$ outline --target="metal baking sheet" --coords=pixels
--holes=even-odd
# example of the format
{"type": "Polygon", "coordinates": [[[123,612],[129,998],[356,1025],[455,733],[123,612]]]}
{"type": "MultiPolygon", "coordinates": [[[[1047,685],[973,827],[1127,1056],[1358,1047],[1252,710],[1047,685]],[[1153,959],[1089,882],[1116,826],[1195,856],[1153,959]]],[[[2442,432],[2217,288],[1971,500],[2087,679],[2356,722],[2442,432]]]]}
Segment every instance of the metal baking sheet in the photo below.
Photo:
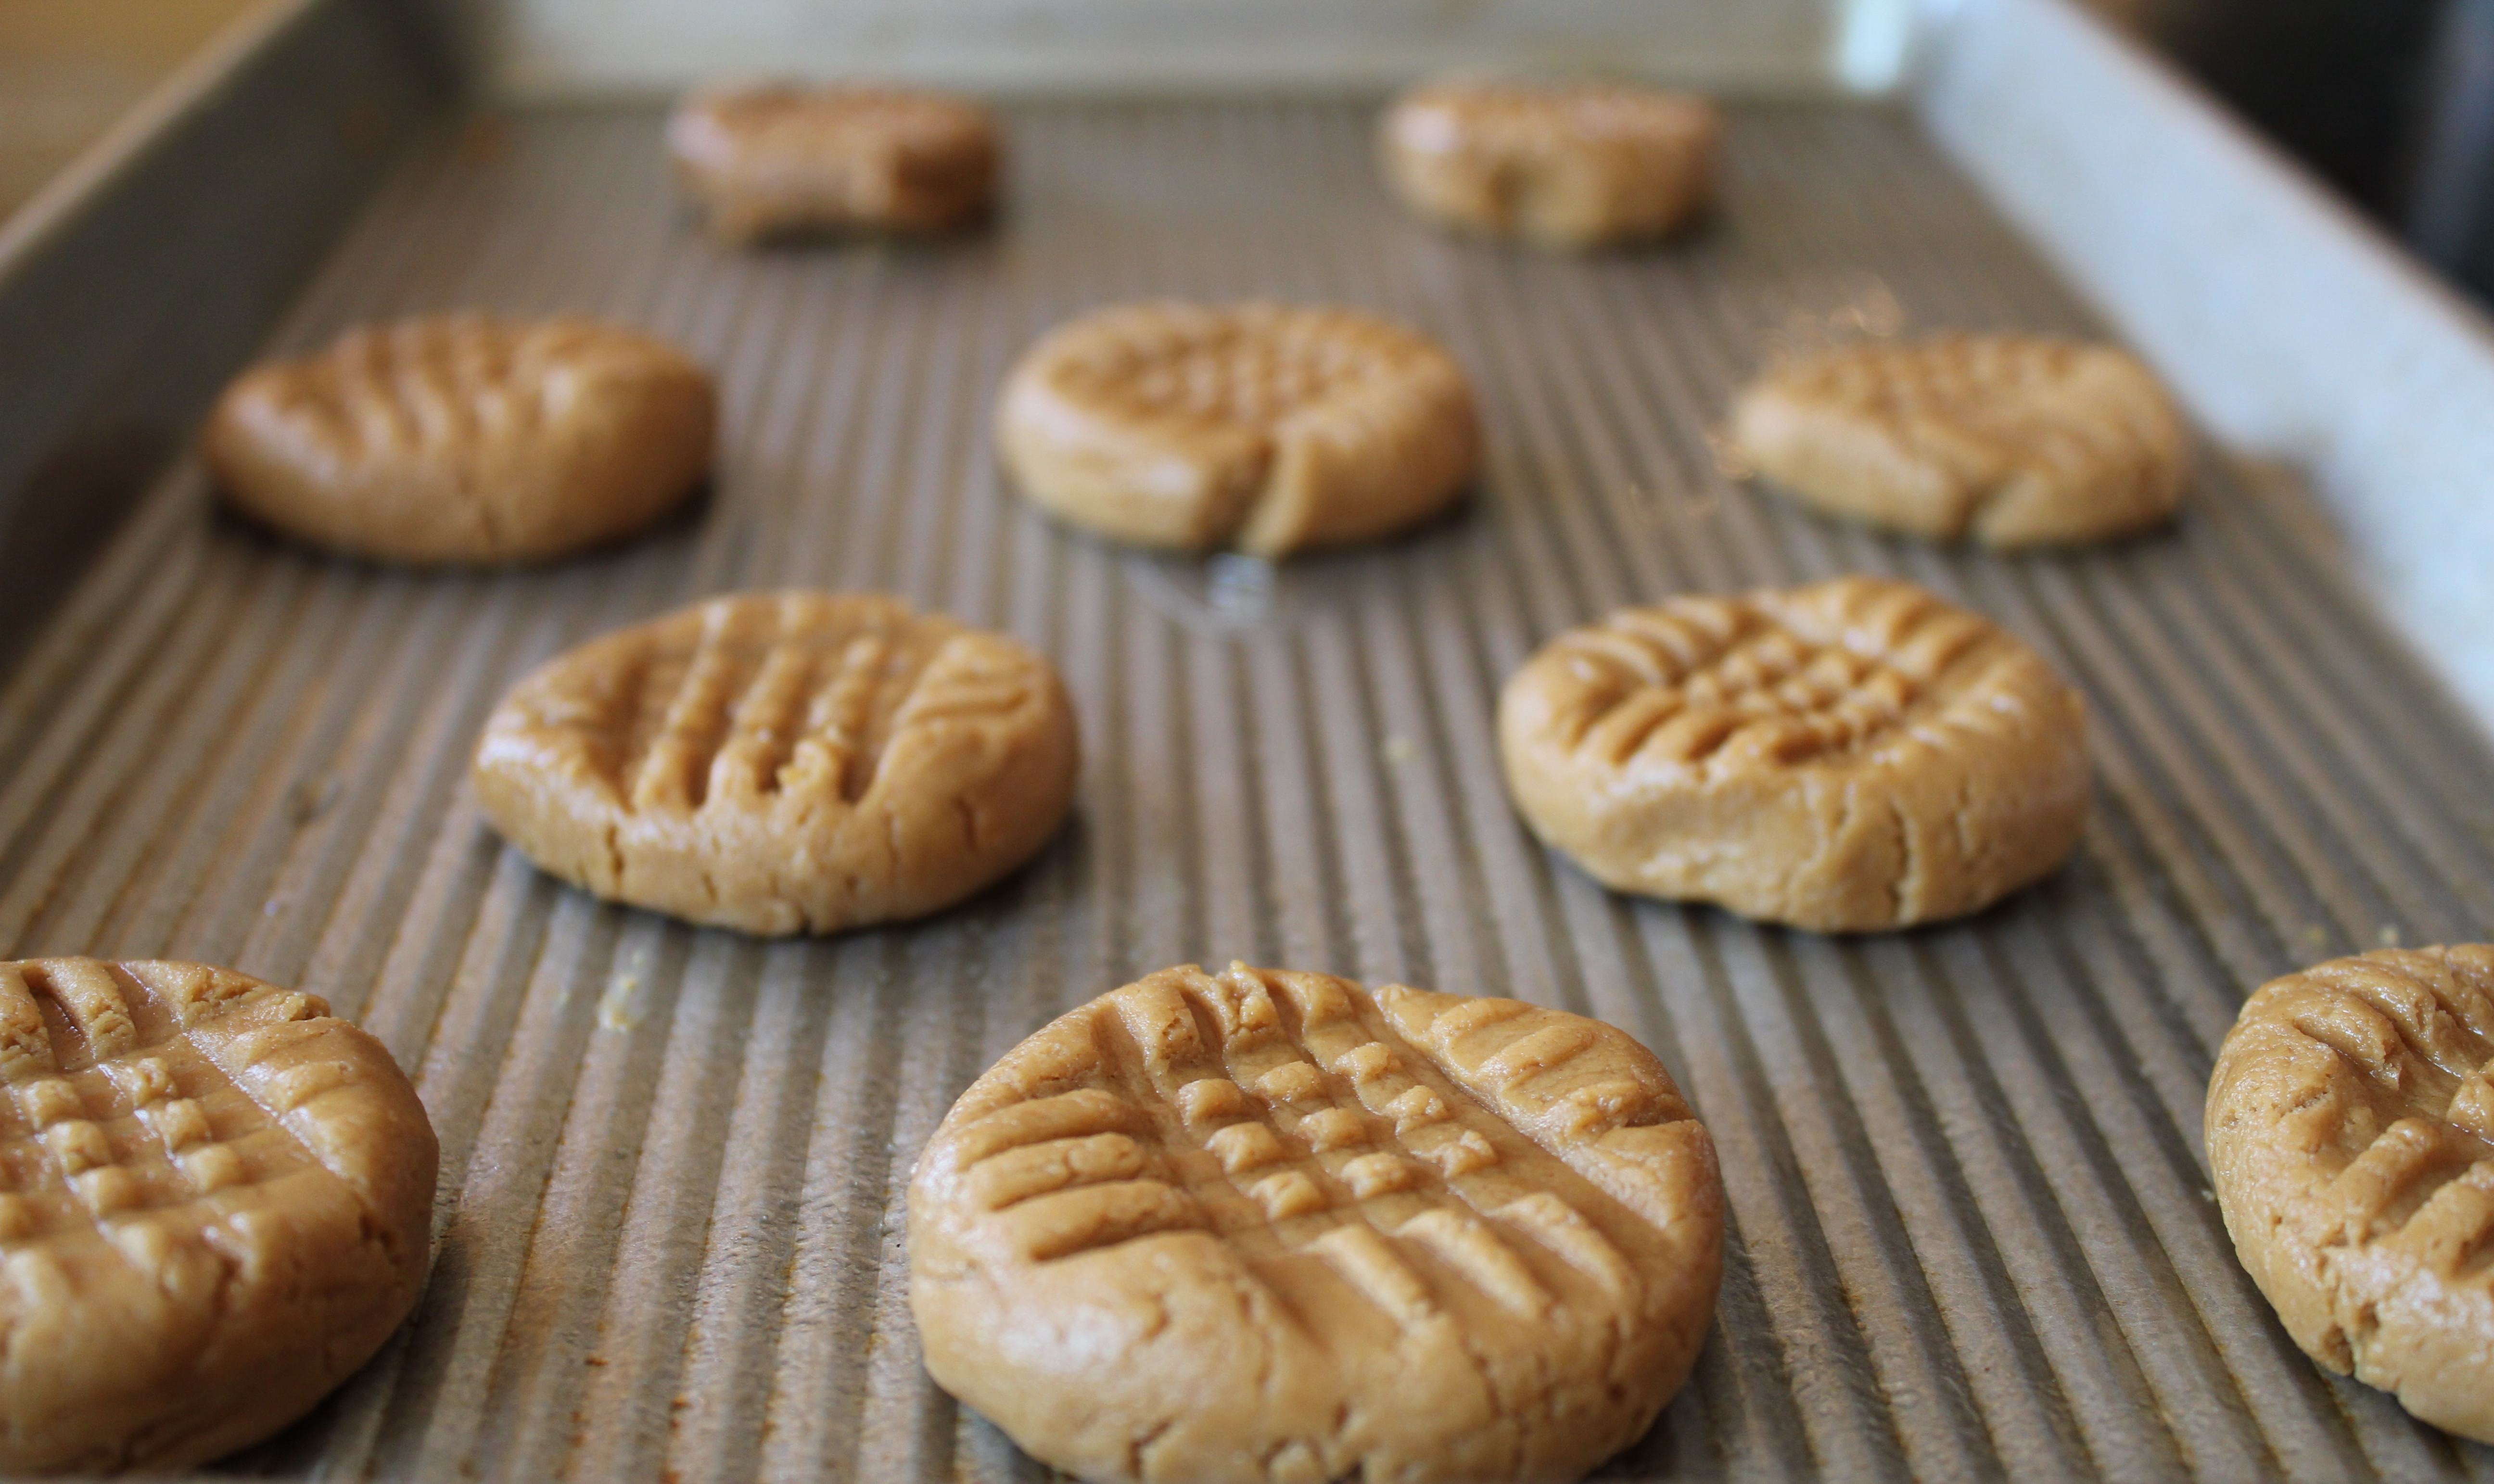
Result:
{"type": "Polygon", "coordinates": [[[194,469],[167,479],[60,607],[7,620],[42,631],[0,699],[0,936],[12,953],[198,957],[320,992],[380,1034],[414,1075],[443,1140],[439,1258],[415,1319],[331,1403],[233,1468],[289,1478],[1032,1478],[1045,1472],[926,1382],[904,1305],[901,1197],[912,1157],[957,1091],[1013,1042],[1066,1007],[1168,962],[1248,960],[1526,998],[1608,1017],[1659,1050],[1719,1140],[1732,1222],[1721,1311],[1693,1382],[1613,1478],[2433,1479],[2494,1475],[2494,1454],[2410,1422],[2388,1399],[2307,1364],[2235,1265],[2207,1191],[2198,1113],[2213,1050],[2250,986],[2316,957],[2384,944],[2494,936],[2494,753],[2353,597],[2295,492],[2206,459],[2175,531],[2093,553],[2006,558],[1944,551],[1825,522],[1735,483],[1709,435],[1731,386],[1779,343],[1958,324],[2089,331],[2090,319],[1896,111],[1850,105],[1736,108],[1722,212],[1688,243],[1651,254],[1553,260],[1437,237],[1400,219],[1372,180],[1366,103],[1041,103],[1009,109],[1014,197],[996,230],[956,243],[715,254],[665,185],[654,111],[528,111],[449,131],[398,170],[284,322],[276,348],[310,347],[355,319],[454,306],[612,315],[680,340],[720,373],[726,451],[707,503],[651,539],[575,562],[485,576],[388,571],[294,548],[216,511],[194,469]],[[1962,925],[1834,940],[1610,895],[1533,843],[1505,803],[1488,720],[1501,678],[1549,633],[1624,602],[1858,570],[1900,573],[1998,617],[2076,680],[2092,703],[2099,805],[2080,857],[2050,883],[1962,925]],[[534,872],[484,829],[463,784],[468,742],[501,689],[559,648],[712,591],[780,583],[884,588],[1018,634],[1058,658],[1080,709],[1086,754],[1078,817],[1029,870],[926,924],[817,942],[763,943],[599,904],[534,872]],[[1156,293],[1304,297],[1372,305],[1441,334],[1476,376],[1492,435],[1488,477],[1463,512],[1401,542],[1271,568],[1134,556],[1048,526],[1000,487],[987,435],[991,392],[1013,354],[1052,320],[1098,302],[1156,293]]]}

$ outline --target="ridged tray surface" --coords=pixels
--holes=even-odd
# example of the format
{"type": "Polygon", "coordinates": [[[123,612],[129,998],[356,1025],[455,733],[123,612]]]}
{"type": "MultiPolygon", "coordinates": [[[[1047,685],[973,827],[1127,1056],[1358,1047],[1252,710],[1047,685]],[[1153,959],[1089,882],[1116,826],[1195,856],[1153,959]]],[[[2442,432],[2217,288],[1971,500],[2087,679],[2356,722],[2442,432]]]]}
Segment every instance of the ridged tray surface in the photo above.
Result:
{"type": "Polygon", "coordinates": [[[2235,1262],[2205,1184],[2199,1111],[2213,1050],[2251,986],[2307,961],[2366,947],[2494,936],[2494,757],[2348,595],[2294,494],[2206,462],[2175,531],[2077,556],[1962,555],[1829,523],[1730,482],[1709,433],[1768,348],[1895,326],[2089,330],[2088,317],[1897,114],[1830,106],[1733,110],[1724,209],[1689,243],[1654,254],[1551,260],[1437,237],[1394,213],[1372,173],[1365,104],[1036,105],[1009,111],[1014,195],[998,230],[953,244],[718,255],[670,195],[654,112],[544,112],[464,130],[406,164],[286,320],[280,348],[314,346],[358,318],[460,307],[610,315],[677,340],[720,372],[727,426],[715,494],[650,540],[556,567],[479,576],[399,573],[309,554],[213,511],[195,473],[169,480],[57,613],[0,700],[0,953],[205,959],[322,995],[381,1036],[416,1078],[442,1138],[440,1258],[414,1322],[329,1405],[242,1464],[276,1475],[641,1479],[1031,1477],[1040,1470],[927,1384],[906,1313],[900,1198],[913,1158],[954,1096],[998,1053],[1067,1006],[1170,963],[1232,958],[1532,1000],[1615,1020],[1658,1050],[1720,1144],[1732,1232],[1718,1322],[1688,1387],[1618,1478],[2465,1478],[2494,1464],[2302,1359],[2235,1262]],[[1531,842],[1505,801],[1490,740],[1496,686],[1542,639],[1625,602],[1853,571],[1903,575],[1999,619],[2083,687],[2092,708],[2098,807],[2077,861],[2047,884],[1966,924],[1834,941],[1609,895],[1531,842]],[[885,588],[1055,655],[1079,705],[1087,755],[1076,822],[1024,874],[922,926],[767,944],[601,905],[534,872],[484,830],[463,782],[469,743],[501,690],[558,649],[712,591],[782,583],[885,588]],[[1129,555],[1050,527],[1000,487],[988,439],[991,394],[1014,354],[1049,323],[1101,302],[1155,294],[1311,298],[1378,308],[1440,335],[1475,376],[1491,438],[1486,483],[1460,514],[1395,544],[1268,568],[1129,555]]]}

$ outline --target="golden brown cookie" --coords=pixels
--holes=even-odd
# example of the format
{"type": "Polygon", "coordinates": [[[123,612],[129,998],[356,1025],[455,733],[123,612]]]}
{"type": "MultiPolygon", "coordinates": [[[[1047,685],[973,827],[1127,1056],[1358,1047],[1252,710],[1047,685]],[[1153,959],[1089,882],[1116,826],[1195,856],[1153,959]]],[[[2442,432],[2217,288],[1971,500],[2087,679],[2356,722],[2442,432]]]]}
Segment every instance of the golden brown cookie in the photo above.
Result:
{"type": "Polygon", "coordinates": [[[733,245],[784,234],[863,229],[929,233],[955,228],[987,212],[996,192],[1000,154],[997,129],[987,109],[958,98],[889,87],[772,84],[696,95],[679,106],[669,124],[668,144],[681,181],[707,207],[714,235],[733,245]]]}
{"type": "Polygon", "coordinates": [[[311,997],[226,970],[189,963],[54,958],[0,964],[0,1469],[10,1472],[182,1469],[257,1441],[294,1420],[371,1355],[413,1306],[427,1268],[438,1147],[423,1106],[385,1047],[311,997]]]}
{"type": "Polygon", "coordinates": [[[1441,81],[1407,92],[1390,106],[1381,123],[1380,149],[1386,178],[1409,210],[1441,226],[1515,238],[1548,249],[1574,250],[1670,234],[1689,221],[1710,197],[1720,128],[1716,108],[1700,98],[1617,82],[1536,83],[1479,79],[1441,81]]]}
{"type": "Polygon", "coordinates": [[[2248,1000],[2225,1042],[2211,1078],[2205,1123],[2215,1195],[2239,1257],[2301,1348],[2327,1367],[2393,1393],[2415,1416],[2468,1437],[2494,1442],[2494,945],[2368,952],[2268,982],[2248,1000]]]}
{"type": "Polygon", "coordinates": [[[205,429],[203,453],[229,500],[241,509],[300,538],[365,556],[416,563],[495,563],[548,559],[631,534],[654,523],[692,494],[711,463],[716,400],[709,375],[672,348],[635,332],[575,318],[518,322],[463,313],[356,329],[319,354],[253,367],[227,388],[205,429]]]}
{"type": "Polygon", "coordinates": [[[1019,643],[881,596],[789,591],[720,596],[578,647],[527,677],[492,712],[471,769],[476,797],[493,825],[543,868],[598,895],[702,923],[764,934],[820,933],[929,913],[968,896],[1031,858],[1064,819],[1075,786],[1079,751],[1071,704],[1053,667],[1019,643]]]}
{"type": "Polygon", "coordinates": [[[1230,547],[1269,559],[1309,547],[1375,538],[1424,520],[1448,504],[1477,469],[1479,438],[1471,388],[1461,369],[1435,341],[1358,311],[1255,303],[1225,307],[1149,301],[1102,310],[1055,329],[1027,351],[1006,381],[999,411],[999,451],[1023,491],[1049,513],[1121,540],[1175,548],[1230,547]]]}
{"type": "Polygon", "coordinates": [[[1895,928],[1971,913],[2052,871],[2078,843],[2090,802],[2083,702],[2034,651],[1991,622],[1907,583],[1857,576],[1797,588],[1626,609],[1551,641],[1507,681],[1498,711],[1503,763],[1515,804],[1536,833],[1611,888],[1661,897],[1715,902],[1744,916],[1828,932],[1895,928]]]}
{"type": "Polygon", "coordinates": [[[2181,500],[2188,454],[2182,422],[2165,387],[2137,358],[2110,347],[2022,335],[1945,335],[1915,343],[1852,345],[1794,359],[1768,372],[1738,396],[1731,430],[1740,452],[1765,478],[1822,510],[1939,539],[1966,536],[2001,548],[2095,541],[2132,532],[2167,520],[2181,500]]]}
{"type": "Polygon", "coordinates": [[[908,1204],[912,1305],[931,1376],[1042,1460],[1091,1480],[1571,1479],[1640,1436],[1687,1378],[1709,1325],[1720,1274],[1721,1196],[1713,1145],[1658,1062],[1625,1033],[1600,1022],[1502,999],[1459,997],[1235,964],[1216,978],[1191,966],[1166,970],[1070,1012],[1006,1055],[959,1099],[918,1161],[908,1204]]]}

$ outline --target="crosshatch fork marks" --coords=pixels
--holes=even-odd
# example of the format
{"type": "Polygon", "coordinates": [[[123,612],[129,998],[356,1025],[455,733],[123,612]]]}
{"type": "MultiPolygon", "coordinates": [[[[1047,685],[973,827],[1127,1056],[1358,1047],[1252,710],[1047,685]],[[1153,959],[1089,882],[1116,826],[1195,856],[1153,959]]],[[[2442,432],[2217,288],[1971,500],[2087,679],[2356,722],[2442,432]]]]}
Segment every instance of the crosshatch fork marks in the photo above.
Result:
{"type": "MultiPolygon", "coordinates": [[[[2198,1091],[2235,1004],[2261,979],[2358,948],[2493,937],[2494,763],[2276,504],[2207,460],[2176,531],[2108,551],[2000,560],[1854,530],[1722,483],[1707,435],[1771,332],[1886,293],[1909,327],[2102,333],[1895,113],[1816,106],[1734,109],[1719,220],[1667,251],[1554,261],[1445,239],[1401,221],[1372,180],[1368,104],[1059,104],[1011,109],[1016,193],[997,232],[943,244],[718,255],[667,196],[653,112],[572,110],[516,117],[495,152],[438,143],[391,181],[280,329],[277,348],[321,346],[350,323],[425,311],[579,312],[647,327],[710,364],[726,389],[721,472],[707,507],[636,544],[543,570],[417,580],[285,547],[209,511],[196,476],[171,480],[54,615],[0,697],[0,949],[183,957],[199,936],[359,1015],[416,1072],[445,1138],[441,1268],[414,1329],[337,1400],[245,1465],[287,1477],[440,1476],[500,1461],[581,1478],[1027,1478],[1030,1466],[915,1379],[890,1228],[919,1138],[985,1061],[1069,1005],[1171,961],[1275,957],[1294,966],[1590,1008],[1653,1039],[1724,1149],[1735,1267],[1696,1379],[1617,1477],[2461,1478],[2494,1473],[2494,1456],[2414,1426],[2386,1398],[2317,1373],[2278,1334],[2200,1192],[2198,1091]],[[2072,870],[1974,922],[1833,953],[1714,914],[1610,899],[1509,828],[1484,714],[1509,665],[1611,606],[1860,569],[1911,578],[2005,623],[2086,691],[2096,725],[2097,820],[2072,870]],[[590,904],[496,849],[460,783],[474,725],[514,680],[568,646],[731,587],[872,582],[1052,654],[1074,688],[1091,762],[1074,827],[1021,877],[923,928],[767,949],[590,904]],[[1162,294],[1346,302],[1404,318],[1447,343],[1481,389],[1492,472],[1466,511],[1406,540],[1293,567],[1275,623],[1204,636],[1168,621],[1105,547],[1051,529],[999,487],[987,442],[992,385],[1031,335],[1097,304],[1162,294]],[[325,800],[299,824],[273,824],[268,800],[325,800]],[[539,1228],[583,1215],[615,1226],[592,1240],[539,1228]]],[[[800,682],[739,671],[738,696],[800,682]]]]}

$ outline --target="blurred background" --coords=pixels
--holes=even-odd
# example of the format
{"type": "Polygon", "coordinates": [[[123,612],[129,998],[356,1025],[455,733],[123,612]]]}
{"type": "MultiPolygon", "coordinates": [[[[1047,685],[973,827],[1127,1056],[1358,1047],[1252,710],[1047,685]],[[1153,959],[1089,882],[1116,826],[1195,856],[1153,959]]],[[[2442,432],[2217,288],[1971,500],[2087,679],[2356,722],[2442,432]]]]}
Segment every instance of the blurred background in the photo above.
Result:
{"type": "MultiPolygon", "coordinates": [[[[2086,0],[2226,101],[2250,126],[2299,159],[2342,197],[2483,301],[2494,301],[2494,0],[2086,0]]],[[[0,0],[0,216],[10,213],[255,0],[0,0]]],[[[590,6],[534,0],[536,11],[560,18],[568,10],[594,26],[624,11],[653,25],[669,10],[696,29],[714,13],[707,0],[655,0],[590,6]]],[[[1761,27],[1797,9],[1786,0],[1739,0],[1737,11],[1761,27]]]]}
{"type": "Polygon", "coordinates": [[[2484,300],[2494,297],[2494,0],[2092,0],[2093,5],[2161,51],[2356,205],[2484,300]]]}

